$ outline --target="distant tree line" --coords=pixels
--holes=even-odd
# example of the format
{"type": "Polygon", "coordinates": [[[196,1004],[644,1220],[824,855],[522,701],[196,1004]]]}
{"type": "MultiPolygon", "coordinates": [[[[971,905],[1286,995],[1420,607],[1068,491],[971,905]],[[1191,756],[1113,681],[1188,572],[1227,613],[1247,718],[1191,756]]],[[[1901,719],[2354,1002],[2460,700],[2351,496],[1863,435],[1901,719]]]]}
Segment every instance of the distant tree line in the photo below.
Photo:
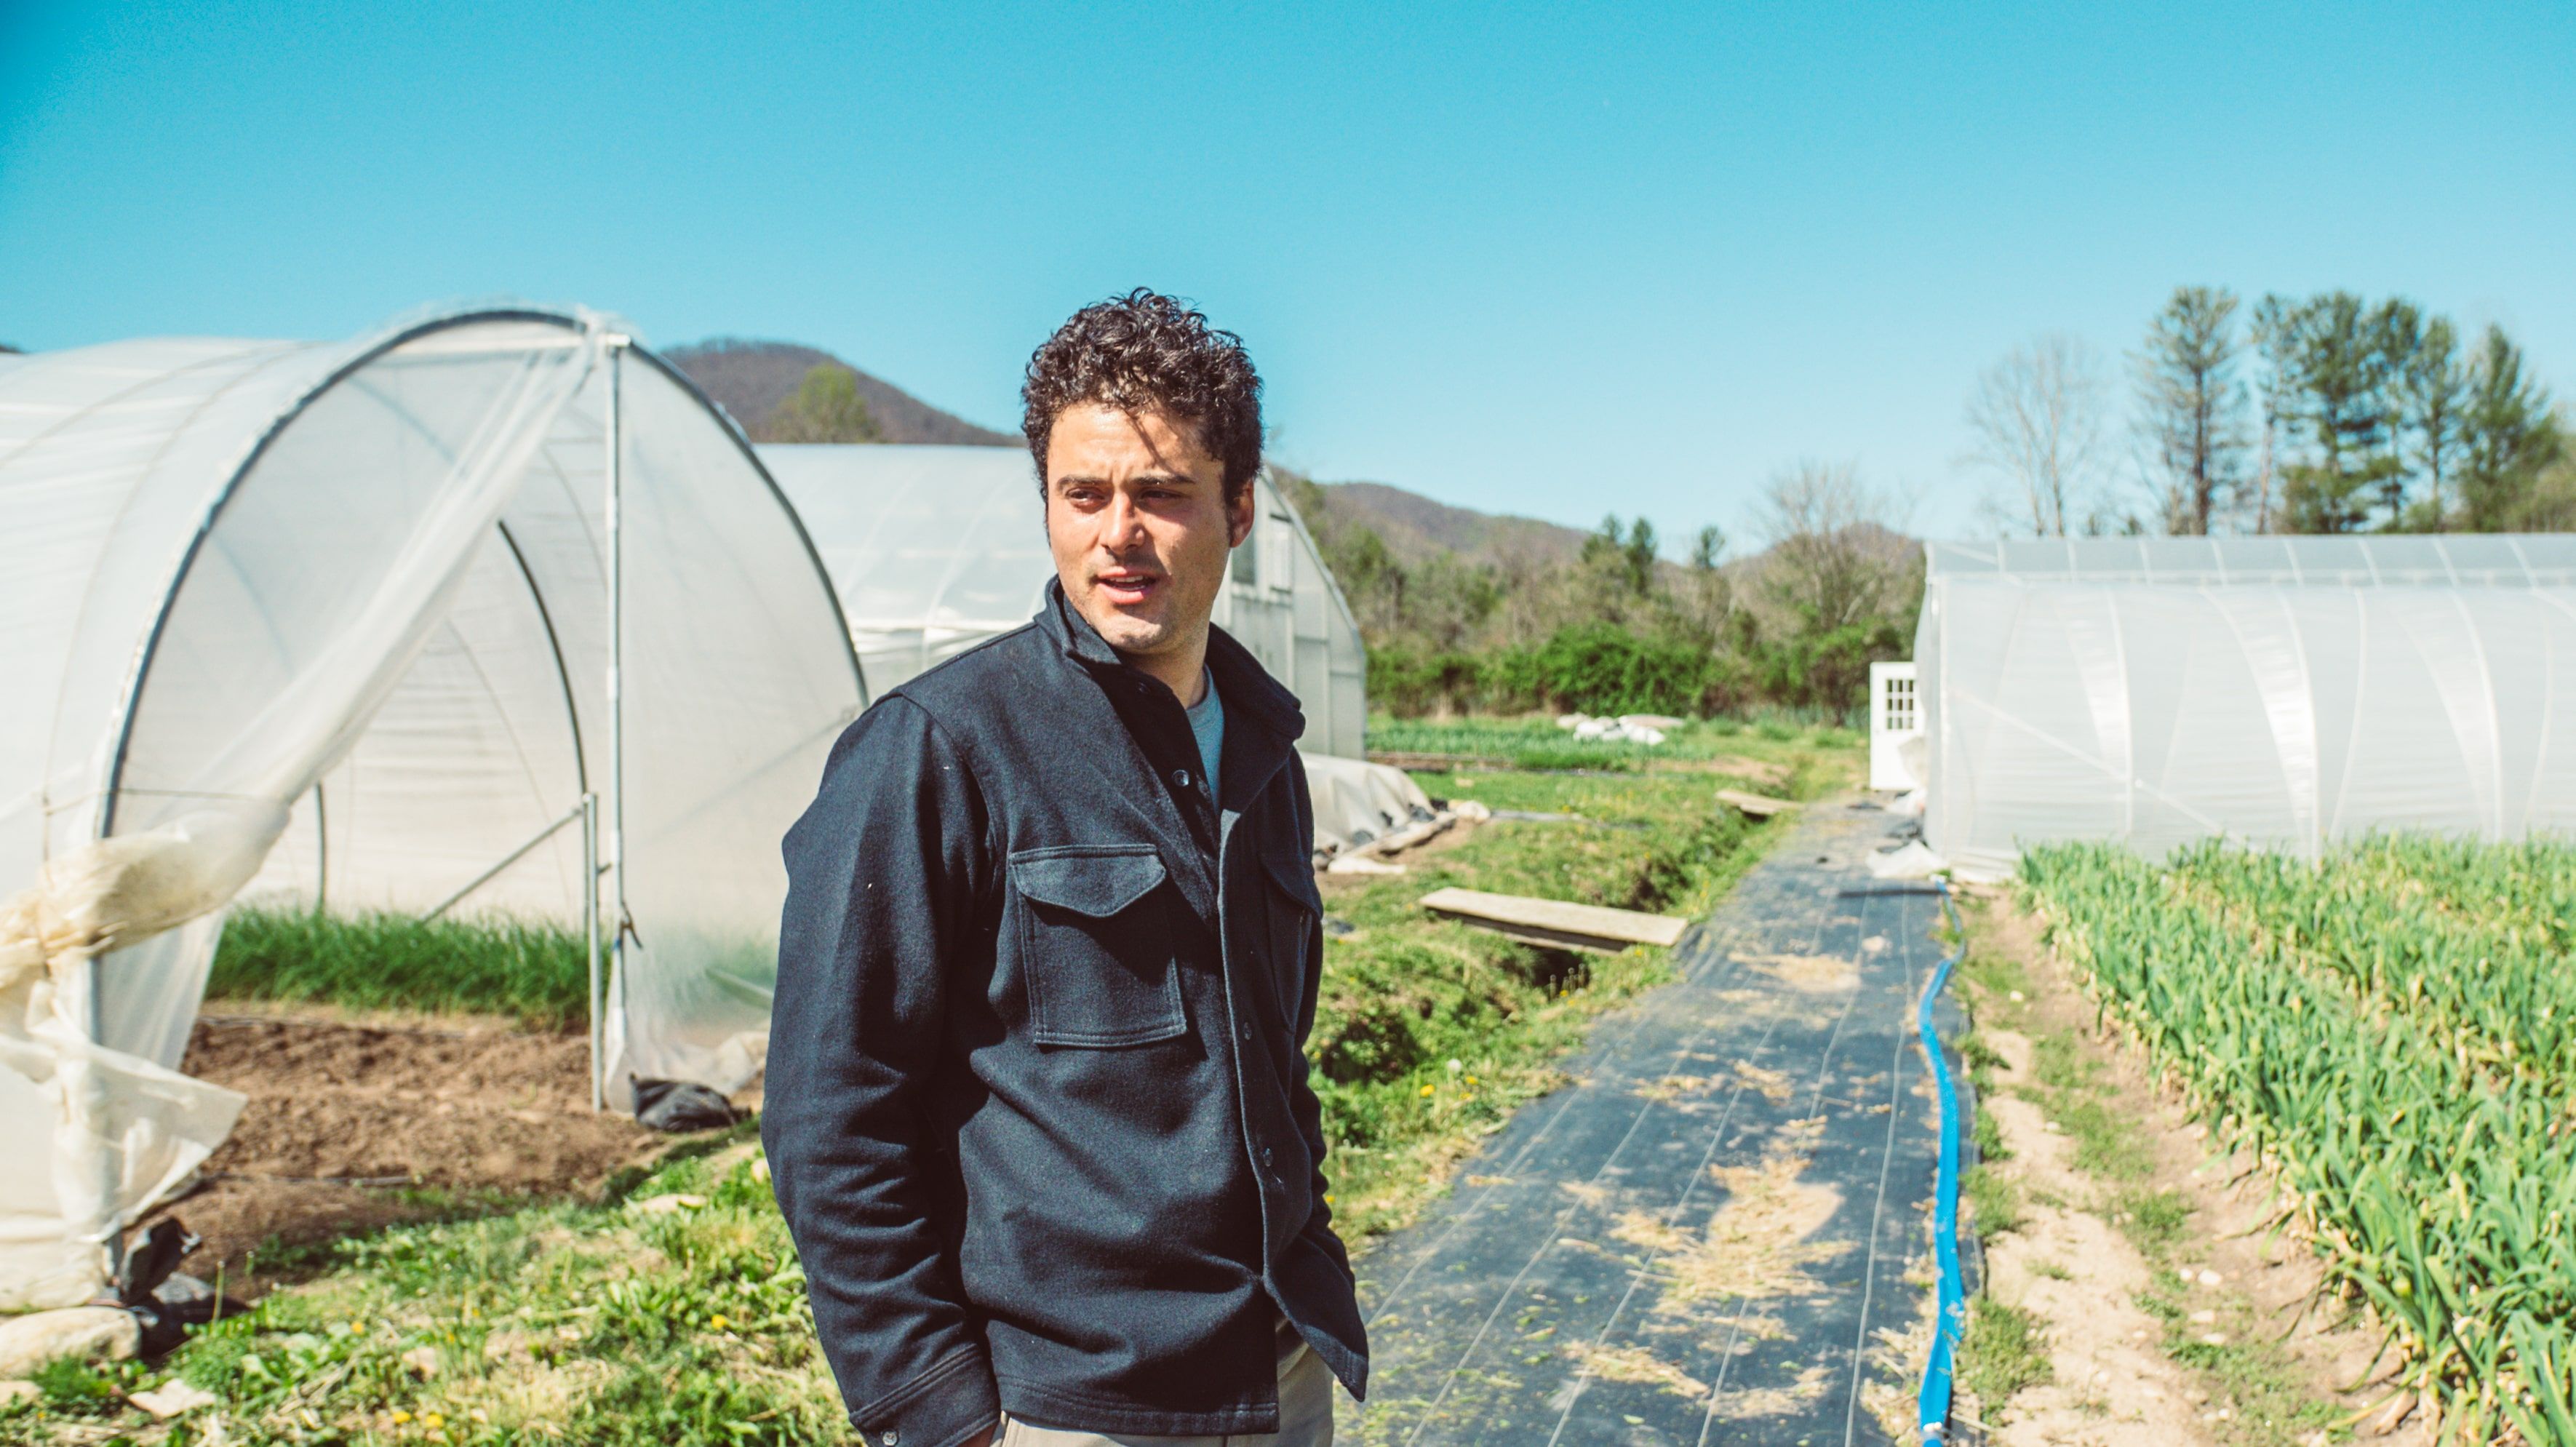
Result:
{"type": "Polygon", "coordinates": [[[1870,661],[1906,655],[1920,593],[1920,550],[1892,527],[1890,505],[1845,465],[1805,463],[1776,474],[1765,491],[1759,525],[1765,552],[1729,561],[1725,534],[1711,526],[1690,537],[1684,562],[1668,561],[1650,520],[1609,516],[1572,558],[1469,558],[1443,551],[1406,563],[1365,522],[1334,510],[1327,491],[1295,476],[1282,479],[1359,621],[1368,650],[1371,705],[1403,714],[1533,710],[1711,715],[1777,708],[1842,721],[1858,713],[1870,661]]]}
{"type": "Polygon", "coordinates": [[[2176,290],[2128,360],[2131,412],[2125,438],[2112,422],[2113,392],[2100,361],[2077,339],[2049,335],[2017,349],[1981,376],[1965,407],[1974,463],[1992,478],[1988,520],[2008,532],[2316,533],[2564,530],[2576,526],[2576,468],[2567,423],[2509,335],[2493,324],[2467,339],[2452,321],[2402,297],[2373,301],[2343,290],[2302,298],[2266,294],[2249,309],[2227,288],[2187,285],[2176,290]]]}

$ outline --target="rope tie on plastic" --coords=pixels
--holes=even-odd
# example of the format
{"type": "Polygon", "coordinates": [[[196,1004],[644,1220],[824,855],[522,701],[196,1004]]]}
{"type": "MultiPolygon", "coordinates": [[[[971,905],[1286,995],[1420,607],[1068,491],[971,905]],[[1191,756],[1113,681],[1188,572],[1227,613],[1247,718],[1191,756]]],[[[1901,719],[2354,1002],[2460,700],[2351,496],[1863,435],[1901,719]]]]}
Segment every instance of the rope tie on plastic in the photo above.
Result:
{"type": "Polygon", "coordinates": [[[1957,1206],[1960,1183],[1961,1135],[1956,1091],[1941,1048],[1933,1017],[1934,1005],[1966,950],[1965,934],[1947,880],[1939,880],[1943,913],[1961,942],[1937,964],[1918,1002],[1917,1023],[1921,1045],[1937,1085],[1940,1116],[1934,1223],[1934,1242],[1937,1272],[1936,1328],[1918,1397],[1918,1422],[1923,1443],[1948,1442],[1955,1353],[1965,1324],[1965,1294],[1958,1248],[1957,1206]]]}

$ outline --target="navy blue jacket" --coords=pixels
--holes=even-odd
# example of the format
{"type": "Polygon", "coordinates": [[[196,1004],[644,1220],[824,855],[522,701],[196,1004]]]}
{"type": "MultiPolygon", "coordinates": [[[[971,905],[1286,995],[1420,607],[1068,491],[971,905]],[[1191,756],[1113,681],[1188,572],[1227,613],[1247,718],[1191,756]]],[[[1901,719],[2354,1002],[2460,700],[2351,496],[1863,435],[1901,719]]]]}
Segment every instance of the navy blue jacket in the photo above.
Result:
{"type": "Polygon", "coordinates": [[[1169,688],[1121,660],[1053,587],[1036,620],[889,691],[837,741],[816,800],[784,841],[789,875],[761,1125],[778,1197],[795,1238],[822,1344],[855,1424],[871,1447],[951,1447],[1007,1410],[1036,1424],[1102,1432],[1191,1436],[1277,1430],[1274,1321],[1283,1314],[1355,1396],[1365,1389],[1366,1347],[1345,1250],[1329,1226],[1319,1112],[1302,1049],[1315,1012],[1322,941],[1297,703],[1238,643],[1212,629],[1208,663],[1228,714],[1219,769],[1222,799],[1209,797],[1187,716],[1169,688]]]}

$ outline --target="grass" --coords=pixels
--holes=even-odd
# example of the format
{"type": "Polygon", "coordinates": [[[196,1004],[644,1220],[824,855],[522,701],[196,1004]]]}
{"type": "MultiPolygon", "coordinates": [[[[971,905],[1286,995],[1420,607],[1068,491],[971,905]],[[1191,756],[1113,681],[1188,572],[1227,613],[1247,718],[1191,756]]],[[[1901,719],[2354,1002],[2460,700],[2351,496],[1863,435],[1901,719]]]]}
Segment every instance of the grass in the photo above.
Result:
{"type": "Polygon", "coordinates": [[[2156,1271],[2148,1287],[2134,1295],[2135,1304],[2162,1325],[2162,1349],[2172,1359],[2201,1373],[2214,1395],[2234,1409],[2230,1420],[2214,1424],[2224,1441],[2282,1447],[2314,1441],[2321,1431],[2336,1439],[2344,1437],[2345,1412],[2314,1395],[2298,1362],[2261,1330],[2262,1324],[2243,1302],[2213,1297],[2168,1268],[2156,1271]],[[2196,1300],[2216,1303],[2198,1308],[2214,1313],[2214,1322],[2193,1322],[2196,1300]]]}
{"type": "Polygon", "coordinates": [[[2011,1177],[1983,1163],[1968,1169],[1961,1177],[1961,1193],[1969,1208],[1969,1226],[1980,1241],[2017,1229],[2026,1219],[2020,1186],[2011,1177]]]}
{"type": "Polygon", "coordinates": [[[2051,1381],[2053,1371],[2037,1318],[2032,1313],[1986,1295],[1971,1300],[1968,1322],[1959,1344],[1957,1378],[1981,1403],[2000,1404],[2021,1390],[2051,1381]]]}
{"type": "Polygon", "coordinates": [[[587,946],[577,931],[545,922],[495,915],[429,920],[388,913],[342,916],[303,910],[254,908],[237,911],[226,920],[207,989],[211,998],[330,1004],[355,1009],[396,1009],[506,1016],[531,1029],[550,1031],[579,1028],[586,1018],[587,946]]]}
{"type": "MultiPolygon", "coordinates": [[[[101,1415],[141,1421],[116,1398],[177,1377],[214,1394],[231,1443],[454,1444],[580,1443],[614,1447],[789,1444],[842,1440],[846,1422],[816,1346],[796,1260],[746,1126],[719,1152],[669,1163],[620,1194],[460,1223],[406,1227],[337,1243],[336,1269],[309,1285],[273,1294],[248,1313],[203,1329],[164,1363],[57,1364],[46,1369],[43,1400],[0,1417],[0,1440],[90,1442],[101,1415]],[[684,1194],[704,1204],[665,1211],[635,1210],[636,1204],[684,1194]]],[[[172,1445],[213,1442],[201,1412],[166,1437],[172,1445]]],[[[138,1424],[133,1442],[157,1440],[138,1424]]]]}

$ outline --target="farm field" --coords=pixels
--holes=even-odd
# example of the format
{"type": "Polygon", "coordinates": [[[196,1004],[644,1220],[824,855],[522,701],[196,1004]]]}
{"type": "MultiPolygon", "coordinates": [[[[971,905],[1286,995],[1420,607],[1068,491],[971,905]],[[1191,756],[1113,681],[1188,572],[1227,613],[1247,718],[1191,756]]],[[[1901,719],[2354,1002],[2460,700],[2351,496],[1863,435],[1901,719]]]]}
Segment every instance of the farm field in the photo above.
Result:
{"type": "MultiPolygon", "coordinates": [[[[840,1408],[812,1338],[798,1273],[749,1124],[547,1192],[475,1190],[429,1178],[401,1188],[340,1183],[353,1233],[261,1252],[261,1295],[251,1312],[202,1332],[164,1363],[51,1367],[35,1400],[0,1407],[0,1440],[49,1443],[800,1443],[842,1436],[840,1408]],[[158,1425],[124,1398],[175,1378],[214,1395],[213,1405],[158,1425]],[[381,1225],[404,1210],[439,1219],[381,1225]]],[[[1729,783],[1809,796],[1857,784],[1860,741],[1845,730],[1688,725],[1662,751],[1598,744],[1573,774],[1470,767],[1415,775],[1434,797],[1479,800],[1500,811],[1573,817],[1463,825],[1400,857],[1406,875],[1324,877],[1329,929],[1322,1003],[1310,1048],[1334,1149],[1334,1205],[1355,1248],[1409,1219],[1445,1185],[1451,1166],[1522,1103],[1558,1083],[1553,1061],[1580,1042],[1590,1019],[1671,976],[1661,949],[1585,957],[1523,945],[1423,915],[1412,901],[1448,884],[1685,914],[1700,912],[1753,862],[1775,832],[1716,806],[1713,790],[1729,783]],[[1671,758],[1735,758],[1754,774],[1638,767],[1671,758]]],[[[293,922],[269,918],[222,978],[233,1001],[288,999],[319,1024],[396,1036],[401,1025],[443,1027],[430,1008],[527,1021],[559,1021],[560,951],[522,937],[495,943],[507,960],[418,965],[396,992],[362,969],[364,932],[324,933],[299,958],[293,922]]],[[[1547,721],[1474,721],[1409,727],[1408,748],[1481,758],[1491,731],[1567,746],[1547,721]]],[[[560,1042],[566,1090],[580,1090],[578,1035],[518,1030],[514,1041],[560,1042]]]]}
{"type": "MultiPolygon", "coordinates": [[[[2130,1190],[2110,1211],[2156,1273],[2123,1301],[2160,1322],[2176,1361],[2252,1374],[2215,1440],[2299,1442],[2352,1427],[2406,1426],[2438,1442],[2576,1443],[2576,1173],[2570,1173],[2569,941],[2576,924],[2576,852],[2546,844],[2480,846],[2415,839],[2374,839],[2332,854],[2321,866],[2204,845],[2157,869],[2117,850],[2069,845],[2030,853],[2017,892],[2109,1030],[2131,1042],[2149,1076],[2269,1200],[2242,1236],[2273,1234],[2306,1247],[2316,1300],[2233,1332],[2200,1330],[2225,1314],[2221,1303],[2195,1301],[2195,1262],[2217,1247],[2188,1190],[2130,1190]],[[2282,1389],[2296,1363],[2252,1363],[2241,1339],[2267,1325],[2287,1338],[2312,1316],[2370,1343],[2346,1376],[2306,1394],[2282,1389]],[[2323,1411],[2318,1402],[2361,1384],[2359,1411],[2323,1411]],[[2258,1414],[2278,1433],[2253,1432],[2258,1414]]],[[[2080,1160],[2113,1179],[2141,1147],[2119,1127],[2142,1107],[2094,1084],[2068,1031],[2014,1071],[2033,1084],[1993,1110],[2039,1101],[2080,1160]]],[[[1970,1183],[1982,1231],[2006,1228],[2026,1205],[1989,1181],[1970,1183]]],[[[1989,1375],[1989,1408],[2048,1377],[2043,1351],[2023,1350],[2027,1372],[1989,1375]]],[[[2026,1328],[2013,1302],[1992,1306],[1986,1347],[2026,1328]]]]}

